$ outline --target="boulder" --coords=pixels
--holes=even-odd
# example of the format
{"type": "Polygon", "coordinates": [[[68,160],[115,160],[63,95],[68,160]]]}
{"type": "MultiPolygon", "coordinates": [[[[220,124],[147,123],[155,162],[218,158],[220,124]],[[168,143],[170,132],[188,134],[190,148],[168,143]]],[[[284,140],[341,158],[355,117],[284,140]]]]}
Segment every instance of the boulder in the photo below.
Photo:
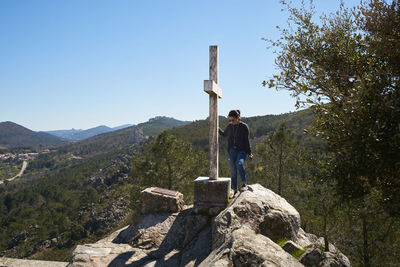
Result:
{"type": "MultiPolygon", "coordinates": [[[[306,266],[313,267],[313,266],[332,267],[349,267],[351,266],[350,262],[347,257],[340,252],[335,248],[335,252],[326,252],[322,253],[319,248],[312,247],[312,248],[307,249],[307,251],[302,254],[299,260],[302,263],[306,266]]],[[[334,246],[330,244],[333,248],[334,246]]]]}
{"type": "Polygon", "coordinates": [[[321,264],[322,267],[350,267],[351,265],[349,259],[343,254],[339,252],[337,253],[328,252],[324,252],[323,255],[323,260],[321,264]]]}
{"type": "Polygon", "coordinates": [[[261,234],[257,234],[247,225],[246,225],[232,232],[226,243],[212,252],[199,266],[203,267],[210,266],[270,266],[289,266],[297,267],[304,266],[289,254],[285,252],[282,248],[267,237],[261,234]]]}
{"type": "Polygon", "coordinates": [[[304,266],[308,267],[319,266],[323,259],[322,252],[317,248],[309,248],[311,249],[307,249],[300,257],[299,260],[304,266]]]}
{"type": "MultiPolygon", "coordinates": [[[[329,243],[329,251],[323,253],[322,258],[320,265],[323,266],[339,266],[344,267],[351,266],[349,259],[338,249],[333,245],[334,244],[329,243]]],[[[312,250],[318,249],[319,250],[324,248],[325,244],[324,238],[322,237],[318,238],[314,235],[306,233],[303,235],[307,237],[306,238],[311,244],[306,246],[311,250],[312,250]]]]}
{"type": "Polygon", "coordinates": [[[309,247],[316,243],[318,241],[318,237],[315,235],[310,233],[306,233],[302,228],[300,228],[297,234],[297,238],[296,243],[300,246],[304,248],[305,247],[309,247]]]}
{"type": "MultiPolygon", "coordinates": [[[[319,237],[321,238],[316,238],[318,239],[314,242],[311,243],[313,244],[309,247],[318,248],[322,248],[322,250],[325,246],[325,241],[323,237],[319,237]]],[[[338,250],[333,244],[329,243],[329,252],[337,253],[338,251],[338,250]]]]}
{"type": "Polygon", "coordinates": [[[276,242],[280,239],[296,239],[297,233],[295,226],[288,216],[288,215],[280,210],[269,210],[265,215],[259,225],[259,229],[260,233],[270,238],[276,242]]]}
{"type": "Polygon", "coordinates": [[[284,238],[293,240],[297,240],[297,234],[300,228],[300,216],[296,209],[292,206],[284,199],[270,190],[265,188],[258,184],[248,185],[248,190],[243,192],[224,210],[216,216],[212,224],[213,244],[214,249],[220,246],[230,238],[232,232],[246,224],[251,229],[256,232],[264,235],[275,241],[279,239],[284,238]]]}
{"type": "Polygon", "coordinates": [[[147,250],[158,250],[161,248],[167,250],[171,246],[170,250],[177,248],[183,245],[186,233],[185,228],[186,221],[184,219],[185,215],[187,215],[187,211],[176,214],[147,214],[139,217],[135,224],[131,225],[123,234],[125,236],[124,241],[135,247],[147,250]]]}
{"type": "Polygon", "coordinates": [[[199,234],[195,236],[193,240],[186,246],[182,252],[180,267],[188,267],[197,266],[206,259],[212,250],[211,243],[212,236],[211,235],[211,227],[208,225],[201,230],[199,234]]]}
{"type": "Polygon", "coordinates": [[[181,193],[174,191],[153,187],[151,187],[146,189],[141,192],[141,213],[161,213],[163,212],[170,213],[178,212],[182,210],[184,206],[183,196],[181,193]],[[163,190],[167,192],[168,194],[161,193],[163,190]],[[175,192],[175,195],[170,193],[175,192]],[[160,190],[157,191],[157,189],[162,189],[160,190]]]}

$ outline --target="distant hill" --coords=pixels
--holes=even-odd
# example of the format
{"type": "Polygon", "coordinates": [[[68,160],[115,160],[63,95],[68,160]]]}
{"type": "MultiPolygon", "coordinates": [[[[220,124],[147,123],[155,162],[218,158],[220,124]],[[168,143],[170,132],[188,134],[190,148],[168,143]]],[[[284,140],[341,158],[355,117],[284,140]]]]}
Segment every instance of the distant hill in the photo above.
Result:
{"type": "Polygon", "coordinates": [[[46,131],[46,133],[59,137],[66,140],[73,140],[72,136],[84,130],[78,129],[71,129],[69,130],[60,130],[46,131]]]}
{"type": "Polygon", "coordinates": [[[58,145],[66,143],[58,137],[49,134],[44,132],[35,132],[15,123],[8,121],[0,123],[0,146],[9,148],[24,147],[45,147],[58,145]]]}
{"type": "MultiPolygon", "coordinates": [[[[252,144],[256,144],[259,140],[263,138],[276,128],[280,123],[284,122],[298,137],[303,136],[304,129],[311,124],[313,115],[310,109],[300,111],[275,115],[269,115],[249,117],[243,117],[242,121],[249,125],[250,131],[250,140],[252,144]]],[[[170,133],[186,141],[191,143],[196,147],[205,151],[208,151],[208,140],[209,132],[208,119],[206,120],[197,120],[190,124],[183,127],[175,128],[170,130],[170,133]]],[[[228,124],[228,118],[220,116],[219,121],[220,128],[224,129],[228,124]]],[[[220,151],[226,151],[227,142],[221,138],[220,145],[220,151]]]]}
{"type": "Polygon", "coordinates": [[[158,116],[156,117],[151,119],[147,122],[136,125],[139,126],[137,127],[143,130],[143,134],[146,136],[151,136],[156,135],[163,130],[168,129],[184,126],[193,123],[190,121],[183,121],[177,120],[173,118],[162,116],[158,116]]]}
{"type": "Polygon", "coordinates": [[[46,133],[62,138],[66,140],[74,141],[78,141],[82,140],[101,134],[114,131],[133,126],[132,124],[127,124],[123,125],[112,128],[103,125],[92,128],[86,130],[76,129],[66,130],[62,130],[46,131],[46,133]]]}
{"type": "Polygon", "coordinates": [[[86,139],[70,144],[64,146],[58,149],[62,153],[74,153],[75,155],[86,156],[91,156],[99,154],[102,154],[123,148],[131,144],[137,144],[150,137],[156,135],[162,131],[183,126],[192,123],[188,121],[182,121],[167,117],[159,116],[148,120],[149,121],[133,126],[110,132],[96,135],[90,138],[86,139]]]}
{"type": "Polygon", "coordinates": [[[114,127],[111,129],[115,131],[118,130],[123,129],[129,127],[134,126],[134,124],[125,124],[120,126],[114,127]]]}

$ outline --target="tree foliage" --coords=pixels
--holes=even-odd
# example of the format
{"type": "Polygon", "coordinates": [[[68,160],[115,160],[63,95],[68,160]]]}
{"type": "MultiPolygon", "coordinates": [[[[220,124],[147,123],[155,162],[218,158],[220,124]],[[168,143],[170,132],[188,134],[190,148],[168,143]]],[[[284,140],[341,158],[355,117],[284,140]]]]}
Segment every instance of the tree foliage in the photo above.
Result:
{"type": "Polygon", "coordinates": [[[184,193],[186,200],[190,199],[192,195],[193,180],[205,172],[206,160],[205,153],[201,151],[195,151],[190,143],[187,143],[170,134],[166,131],[163,131],[152,140],[144,149],[143,153],[133,158],[132,175],[133,179],[139,184],[143,186],[153,186],[176,190],[184,193]]]}
{"type": "Polygon", "coordinates": [[[282,195],[282,181],[287,172],[290,167],[294,167],[295,155],[295,151],[297,144],[292,131],[287,127],[285,123],[281,123],[275,130],[269,133],[263,142],[257,145],[256,149],[257,155],[261,160],[264,168],[269,168],[272,172],[274,177],[277,177],[277,191],[279,195],[282,195]]]}
{"type": "Polygon", "coordinates": [[[281,72],[263,83],[272,88],[289,90],[297,100],[297,106],[311,106],[317,115],[314,124],[315,133],[325,139],[332,156],[328,163],[331,175],[335,179],[338,192],[346,199],[360,199],[377,189],[380,203],[393,215],[400,216],[400,182],[398,178],[400,173],[400,65],[399,57],[400,37],[399,25],[400,11],[399,0],[388,4],[381,0],[371,0],[352,11],[342,5],[337,13],[320,17],[320,22],[315,22],[313,8],[294,8],[287,5],[290,15],[288,29],[282,30],[280,40],[270,41],[279,49],[276,63],[281,72]]]}

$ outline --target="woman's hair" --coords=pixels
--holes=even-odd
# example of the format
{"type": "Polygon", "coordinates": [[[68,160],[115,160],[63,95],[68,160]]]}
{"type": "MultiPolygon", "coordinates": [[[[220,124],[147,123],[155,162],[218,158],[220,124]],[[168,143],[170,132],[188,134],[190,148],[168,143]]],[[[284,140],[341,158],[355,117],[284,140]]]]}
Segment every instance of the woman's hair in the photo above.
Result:
{"type": "Polygon", "coordinates": [[[240,117],[240,110],[231,110],[228,115],[228,117],[233,117],[237,118],[240,117]]]}

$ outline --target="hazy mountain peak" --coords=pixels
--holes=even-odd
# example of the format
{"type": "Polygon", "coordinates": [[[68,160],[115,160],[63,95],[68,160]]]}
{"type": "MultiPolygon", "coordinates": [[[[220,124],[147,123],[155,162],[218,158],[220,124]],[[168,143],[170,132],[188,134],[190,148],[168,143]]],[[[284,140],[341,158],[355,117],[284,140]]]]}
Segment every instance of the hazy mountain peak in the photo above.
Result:
{"type": "Polygon", "coordinates": [[[112,128],[105,125],[101,125],[91,128],[85,130],[72,128],[71,130],[59,130],[47,131],[47,133],[70,141],[78,141],[82,140],[101,134],[110,132],[128,127],[133,126],[130,124],[124,124],[126,125],[119,126],[112,128]]]}

